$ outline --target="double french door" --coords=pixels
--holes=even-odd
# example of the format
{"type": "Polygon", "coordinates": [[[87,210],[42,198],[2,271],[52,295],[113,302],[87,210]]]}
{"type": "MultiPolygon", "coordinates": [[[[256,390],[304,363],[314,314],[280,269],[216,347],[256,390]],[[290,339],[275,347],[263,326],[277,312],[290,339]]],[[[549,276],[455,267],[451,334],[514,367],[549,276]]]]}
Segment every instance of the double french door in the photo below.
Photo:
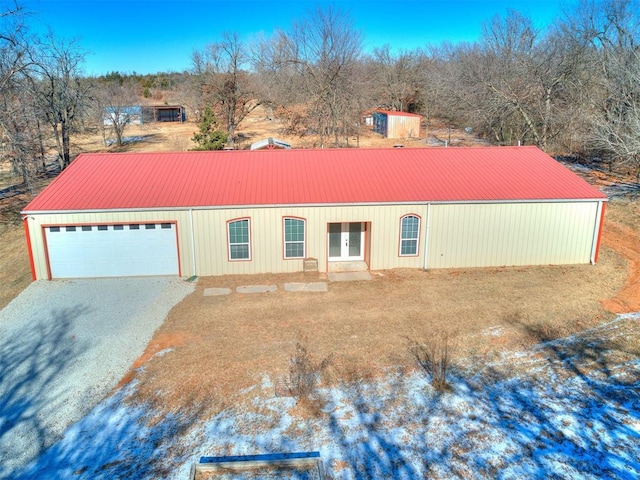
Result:
{"type": "Polygon", "coordinates": [[[348,223],[330,223],[328,229],[329,261],[355,261],[364,259],[364,235],[365,233],[364,224],[360,222],[352,222],[348,223]]]}

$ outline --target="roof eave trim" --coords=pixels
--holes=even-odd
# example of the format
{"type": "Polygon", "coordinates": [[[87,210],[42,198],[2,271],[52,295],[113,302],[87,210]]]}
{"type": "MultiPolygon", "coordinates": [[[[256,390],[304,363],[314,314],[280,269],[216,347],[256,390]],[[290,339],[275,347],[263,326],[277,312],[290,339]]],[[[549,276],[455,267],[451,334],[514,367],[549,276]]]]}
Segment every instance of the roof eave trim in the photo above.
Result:
{"type": "Polygon", "coordinates": [[[23,215],[66,214],[91,213],[121,213],[147,211],[151,212],[168,211],[213,210],[238,209],[281,208],[335,207],[372,206],[415,205],[445,205],[468,204],[505,204],[549,203],[586,202],[607,202],[608,198],[594,198],[532,199],[511,199],[489,200],[428,200],[397,202],[364,202],[289,204],[257,204],[253,205],[245,204],[216,205],[208,206],[153,207],[126,208],[104,209],[42,210],[26,210],[19,212],[23,215]]]}

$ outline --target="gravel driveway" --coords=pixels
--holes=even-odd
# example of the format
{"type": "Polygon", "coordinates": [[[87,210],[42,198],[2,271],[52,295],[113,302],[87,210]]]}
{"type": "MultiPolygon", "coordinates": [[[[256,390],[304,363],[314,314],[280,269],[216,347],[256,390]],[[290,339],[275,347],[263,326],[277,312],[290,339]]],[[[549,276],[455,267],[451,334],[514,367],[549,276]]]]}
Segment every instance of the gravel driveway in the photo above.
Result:
{"type": "Polygon", "coordinates": [[[141,355],[156,329],[161,325],[170,309],[194,290],[194,285],[175,278],[154,277],[34,282],[0,313],[0,478],[10,477],[13,470],[34,458],[58,439],[69,426],[80,419],[115,387],[137,357],[141,355]]]}

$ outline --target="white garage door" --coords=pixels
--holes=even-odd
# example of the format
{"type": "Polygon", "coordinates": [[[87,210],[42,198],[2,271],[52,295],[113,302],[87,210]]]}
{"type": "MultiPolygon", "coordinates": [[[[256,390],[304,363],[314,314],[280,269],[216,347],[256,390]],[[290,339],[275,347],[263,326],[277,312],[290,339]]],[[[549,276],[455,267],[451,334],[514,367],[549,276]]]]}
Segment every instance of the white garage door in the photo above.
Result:
{"type": "Polygon", "coordinates": [[[50,269],[52,278],[72,278],[165,275],[178,275],[178,253],[175,223],[157,223],[155,224],[89,225],[50,227],[45,228],[50,269]]]}

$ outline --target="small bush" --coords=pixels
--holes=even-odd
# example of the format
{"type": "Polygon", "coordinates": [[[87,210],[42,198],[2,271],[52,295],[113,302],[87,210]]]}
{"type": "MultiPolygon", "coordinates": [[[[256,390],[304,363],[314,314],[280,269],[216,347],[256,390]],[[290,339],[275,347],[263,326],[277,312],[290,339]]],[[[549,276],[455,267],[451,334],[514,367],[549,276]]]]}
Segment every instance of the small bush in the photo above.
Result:
{"type": "Polygon", "coordinates": [[[302,337],[296,341],[295,349],[289,363],[288,386],[290,394],[298,399],[298,402],[302,401],[308,403],[310,398],[314,393],[321,380],[322,374],[331,363],[330,358],[326,358],[320,362],[316,362],[305,346],[306,342],[306,338],[302,337]]]}
{"type": "Polygon", "coordinates": [[[421,366],[431,378],[432,386],[439,392],[450,390],[450,386],[447,382],[447,374],[452,364],[458,345],[458,332],[445,329],[438,329],[433,331],[427,340],[419,343],[413,342],[411,348],[411,352],[421,366]]]}

